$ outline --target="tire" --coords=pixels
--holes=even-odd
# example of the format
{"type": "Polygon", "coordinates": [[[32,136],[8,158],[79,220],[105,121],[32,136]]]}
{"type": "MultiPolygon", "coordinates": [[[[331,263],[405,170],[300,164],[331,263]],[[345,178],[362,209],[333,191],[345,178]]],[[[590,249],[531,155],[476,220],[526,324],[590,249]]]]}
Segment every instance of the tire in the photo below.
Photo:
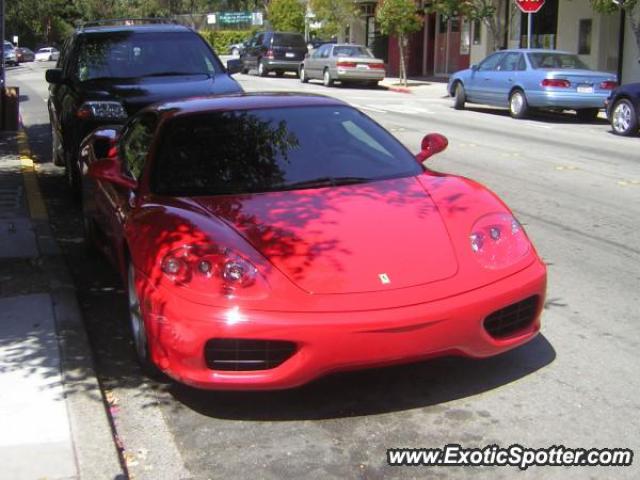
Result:
{"type": "Polygon", "coordinates": [[[529,115],[530,111],[526,97],[522,90],[514,90],[511,94],[509,98],[509,111],[511,116],[516,119],[524,119],[529,115]]]}
{"type": "Polygon", "coordinates": [[[53,130],[53,127],[51,127],[52,149],[52,160],[53,164],[59,167],[61,167],[65,166],[65,162],[63,157],[58,153],[57,148],[56,141],[55,139],[57,138],[53,130]]]}
{"type": "Polygon", "coordinates": [[[81,199],[81,195],[80,174],[77,164],[73,159],[75,157],[71,154],[66,152],[64,153],[65,159],[65,175],[72,199],[75,203],[79,203],[81,199]]]}
{"type": "Polygon", "coordinates": [[[581,122],[590,122],[594,121],[597,117],[599,113],[599,109],[595,108],[590,108],[588,109],[580,109],[576,111],[577,118],[581,122]]]}
{"type": "Polygon", "coordinates": [[[135,285],[135,270],[131,261],[129,259],[127,267],[127,283],[126,287],[127,291],[129,321],[132,338],[137,359],[142,369],[144,374],[151,377],[158,378],[162,376],[161,372],[151,359],[148,344],[148,337],[146,331],[145,323],[140,308],[140,300],[135,285]]]}
{"type": "Polygon", "coordinates": [[[624,98],[615,102],[611,112],[610,122],[614,133],[618,135],[628,136],[635,135],[637,132],[639,127],[638,120],[638,113],[632,102],[628,99],[624,98]]]}
{"type": "Polygon", "coordinates": [[[465,108],[466,98],[466,93],[463,86],[461,82],[456,82],[454,89],[454,100],[453,107],[457,110],[461,110],[465,108]]]}
{"type": "Polygon", "coordinates": [[[334,81],[331,76],[329,69],[326,68],[323,73],[323,85],[327,87],[331,87],[334,85],[334,81]]]}
{"type": "Polygon", "coordinates": [[[258,62],[258,67],[257,72],[258,76],[263,77],[268,76],[269,72],[266,66],[262,60],[261,58],[258,62]]]}
{"type": "Polygon", "coordinates": [[[379,84],[379,81],[375,80],[373,80],[365,83],[365,87],[366,86],[369,88],[375,89],[378,88],[379,84]]]}
{"type": "Polygon", "coordinates": [[[308,83],[309,79],[306,75],[306,70],[305,72],[304,66],[300,66],[299,73],[299,78],[301,83],[308,83]]]}

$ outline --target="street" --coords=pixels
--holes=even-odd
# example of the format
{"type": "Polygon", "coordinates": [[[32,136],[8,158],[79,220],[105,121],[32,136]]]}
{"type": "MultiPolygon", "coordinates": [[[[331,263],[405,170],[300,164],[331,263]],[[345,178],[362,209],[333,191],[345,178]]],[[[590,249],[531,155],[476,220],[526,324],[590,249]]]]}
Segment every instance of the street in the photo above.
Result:
{"type": "Polygon", "coordinates": [[[361,109],[398,137],[414,153],[425,133],[440,132],[449,138],[449,148],[426,163],[433,170],[471,177],[498,193],[523,224],[548,267],[549,281],[541,335],[525,346],[488,360],[445,358],[411,365],[333,375],[296,390],[254,393],[204,392],[166,381],[146,378],[139,370],[128,330],[127,306],[121,283],[105,259],[89,256],[83,245],[80,210],[70,199],[62,169],[51,164],[51,142],[44,72],[52,63],[27,63],[7,71],[7,84],[20,87],[21,115],[33,154],[38,162],[38,176],[56,238],[71,271],[94,354],[95,366],[132,479],[284,478],[468,478],[640,478],[637,462],[630,467],[535,467],[522,472],[514,467],[388,467],[387,448],[443,447],[449,443],[472,447],[520,445],[539,448],[561,445],[577,448],[640,448],[640,354],[640,327],[637,304],[640,298],[640,139],[616,137],[605,120],[581,124],[572,115],[546,114],[520,121],[511,119],[506,110],[477,107],[455,111],[444,84],[416,86],[411,94],[351,87],[326,88],[319,82],[304,84],[292,76],[263,78],[240,74],[235,77],[247,91],[295,90],[335,96],[361,109]]]}

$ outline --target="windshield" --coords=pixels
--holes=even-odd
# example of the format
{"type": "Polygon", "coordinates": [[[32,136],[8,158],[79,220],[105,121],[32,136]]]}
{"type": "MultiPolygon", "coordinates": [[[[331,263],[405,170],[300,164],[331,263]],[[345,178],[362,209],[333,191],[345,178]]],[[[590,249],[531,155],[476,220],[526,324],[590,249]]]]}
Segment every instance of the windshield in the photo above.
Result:
{"type": "Polygon", "coordinates": [[[582,62],[578,56],[573,54],[546,52],[527,53],[533,69],[580,69],[589,70],[588,66],[582,62]]]}
{"type": "Polygon", "coordinates": [[[423,171],[411,153],[383,128],[358,111],[349,107],[295,107],[206,113],[182,117],[170,121],[161,134],[162,139],[151,177],[152,189],[157,194],[177,196],[217,195],[277,191],[369,182],[383,179],[418,175],[423,171]]]}
{"type": "Polygon", "coordinates": [[[336,46],[333,50],[333,56],[350,57],[363,57],[372,58],[373,56],[366,48],[359,46],[336,46]]]}
{"type": "Polygon", "coordinates": [[[298,34],[280,33],[276,33],[273,37],[273,46],[287,46],[305,48],[306,44],[303,37],[298,34]]]}
{"type": "Polygon", "coordinates": [[[192,32],[139,32],[125,31],[117,32],[94,33],[82,37],[77,63],[77,77],[81,81],[103,78],[132,78],[173,74],[177,75],[194,74],[212,75],[223,70],[219,62],[200,36],[192,32]]]}

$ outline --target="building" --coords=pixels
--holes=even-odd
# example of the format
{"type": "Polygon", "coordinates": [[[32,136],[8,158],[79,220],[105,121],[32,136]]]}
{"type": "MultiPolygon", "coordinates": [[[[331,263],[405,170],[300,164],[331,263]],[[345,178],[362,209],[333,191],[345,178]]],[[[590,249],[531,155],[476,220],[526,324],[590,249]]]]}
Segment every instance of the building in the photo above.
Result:
{"type": "MultiPolygon", "coordinates": [[[[577,53],[586,64],[595,69],[616,72],[621,76],[622,83],[640,81],[640,52],[628,17],[621,12],[606,14],[594,12],[589,0],[545,0],[545,4],[539,12],[533,15],[532,46],[564,50],[577,53]]],[[[494,22],[501,25],[499,39],[494,39],[491,31],[484,22],[472,21],[462,18],[448,18],[434,13],[424,15],[423,29],[409,38],[407,70],[409,76],[445,76],[480,61],[494,49],[494,42],[499,42],[498,48],[527,47],[527,14],[522,14],[512,0],[494,0],[498,10],[494,22]]],[[[375,26],[375,11],[376,3],[363,0],[355,0],[360,7],[361,15],[350,30],[350,42],[366,44],[387,60],[389,75],[398,75],[399,59],[397,40],[389,37],[386,49],[380,49],[379,43],[380,35],[375,26]]],[[[426,0],[417,0],[417,11],[423,11],[426,0]]]]}

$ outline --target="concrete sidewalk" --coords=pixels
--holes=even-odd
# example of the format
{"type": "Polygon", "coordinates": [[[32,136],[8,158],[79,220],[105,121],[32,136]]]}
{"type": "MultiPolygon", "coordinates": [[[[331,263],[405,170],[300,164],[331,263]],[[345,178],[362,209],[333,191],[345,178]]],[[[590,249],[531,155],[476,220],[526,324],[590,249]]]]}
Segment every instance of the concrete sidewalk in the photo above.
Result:
{"type": "Polygon", "coordinates": [[[61,479],[125,479],[109,418],[93,367],[92,355],[79,311],[72,281],[49,229],[48,218],[24,134],[0,133],[0,453],[1,477],[14,480],[61,479]]]}
{"type": "Polygon", "coordinates": [[[408,78],[406,87],[397,77],[387,77],[380,82],[380,86],[389,90],[401,93],[414,94],[422,97],[435,98],[441,98],[447,96],[447,80],[442,78],[420,77],[416,77],[408,78]]]}

